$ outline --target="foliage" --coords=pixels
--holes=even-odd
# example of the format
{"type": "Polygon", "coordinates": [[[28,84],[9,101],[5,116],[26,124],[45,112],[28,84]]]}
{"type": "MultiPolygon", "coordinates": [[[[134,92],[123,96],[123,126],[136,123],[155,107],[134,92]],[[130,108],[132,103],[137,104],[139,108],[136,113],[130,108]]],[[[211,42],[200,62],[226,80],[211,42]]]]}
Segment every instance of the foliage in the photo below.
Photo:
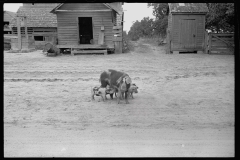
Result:
{"type": "Polygon", "coordinates": [[[142,35],[141,31],[142,31],[140,22],[139,21],[135,21],[137,22],[134,22],[130,29],[130,32],[129,30],[128,34],[131,39],[131,40],[135,41],[139,39],[142,35]]]}
{"type": "Polygon", "coordinates": [[[133,40],[137,40],[141,37],[151,37],[154,35],[158,35],[165,36],[166,34],[167,25],[168,21],[169,8],[167,3],[148,3],[148,6],[153,6],[153,15],[156,17],[155,20],[151,19],[148,17],[144,17],[140,22],[138,21],[134,22],[128,33],[128,34],[132,41],[133,40]]]}
{"type": "Polygon", "coordinates": [[[164,37],[166,34],[166,30],[168,25],[168,21],[169,9],[168,3],[148,3],[148,6],[152,6],[153,8],[153,14],[156,18],[154,22],[154,34],[160,35],[164,37]]]}
{"type": "Polygon", "coordinates": [[[207,4],[209,11],[206,16],[206,29],[208,29],[212,31],[213,32],[234,32],[234,4],[232,3],[207,3],[207,4]]]}
{"type": "Polygon", "coordinates": [[[157,19],[161,19],[168,15],[169,14],[169,10],[168,3],[149,3],[147,4],[149,8],[151,5],[153,8],[153,14],[157,19]]]}
{"type": "MultiPolygon", "coordinates": [[[[128,33],[128,37],[129,36],[131,40],[135,41],[139,39],[141,37],[152,37],[153,35],[157,35],[163,37],[167,36],[166,35],[166,31],[168,26],[168,22],[169,8],[168,3],[148,3],[148,7],[152,6],[153,8],[153,15],[155,16],[155,20],[148,18],[150,17],[145,17],[140,21],[138,21],[134,22],[128,33]]],[[[234,32],[234,3],[207,3],[207,7],[209,8],[209,11],[206,16],[206,29],[208,29],[212,31],[213,32],[234,32]]]]}
{"type": "Polygon", "coordinates": [[[134,50],[134,47],[130,40],[128,35],[127,35],[126,31],[123,31],[123,53],[126,53],[134,50]]]}

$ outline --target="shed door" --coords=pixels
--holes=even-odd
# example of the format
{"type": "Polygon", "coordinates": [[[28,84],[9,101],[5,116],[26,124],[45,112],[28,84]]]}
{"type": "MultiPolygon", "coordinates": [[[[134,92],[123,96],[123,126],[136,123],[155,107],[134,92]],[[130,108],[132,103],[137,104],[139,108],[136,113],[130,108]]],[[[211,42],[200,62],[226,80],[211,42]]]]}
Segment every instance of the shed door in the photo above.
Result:
{"type": "Polygon", "coordinates": [[[90,40],[93,39],[93,34],[92,21],[92,17],[78,17],[78,19],[79,33],[78,31],[79,35],[80,44],[90,44],[90,40]]]}
{"type": "Polygon", "coordinates": [[[197,46],[195,44],[196,34],[196,20],[194,19],[183,19],[179,22],[181,22],[180,27],[180,42],[181,48],[188,49],[193,49],[197,46]]]}

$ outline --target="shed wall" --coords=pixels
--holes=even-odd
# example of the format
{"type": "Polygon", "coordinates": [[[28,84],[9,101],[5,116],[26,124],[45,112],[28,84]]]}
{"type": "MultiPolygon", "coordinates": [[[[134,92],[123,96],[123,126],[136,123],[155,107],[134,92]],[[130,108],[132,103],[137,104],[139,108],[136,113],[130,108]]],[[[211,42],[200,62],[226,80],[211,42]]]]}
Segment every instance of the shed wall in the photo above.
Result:
{"type": "Polygon", "coordinates": [[[168,29],[171,30],[172,26],[172,14],[169,14],[168,17],[168,29]]]}

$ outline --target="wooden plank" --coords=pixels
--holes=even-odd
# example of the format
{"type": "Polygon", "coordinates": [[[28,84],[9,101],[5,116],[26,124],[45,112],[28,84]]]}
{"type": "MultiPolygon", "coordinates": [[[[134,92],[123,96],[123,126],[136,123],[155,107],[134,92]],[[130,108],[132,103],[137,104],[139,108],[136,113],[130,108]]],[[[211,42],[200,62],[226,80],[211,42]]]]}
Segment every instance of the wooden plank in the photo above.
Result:
{"type": "Polygon", "coordinates": [[[111,39],[115,42],[116,41],[122,41],[122,37],[113,37],[113,39],[111,39]]]}
{"type": "Polygon", "coordinates": [[[64,3],[64,5],[63,5],[59,8],[57,9],[62,9],[67,10],[65,9],[72,10],[78,9],[85,10],[90,9],[92,10],[97,8],[100,9],[110,9],[107,7],[102,3],[64,3]]]}
{"type": "Polygon", "coordinates": [[[215,38],[229,45],[230,45],[232,44],[228,44],[230,43],[222,39],[215,35],[213,35],[214,37],[215,38]]]}
{"type": "Polygon", "coordinates": [[[108,9],[104,9],[106,10],[56,10],[56,12],[109,12],[113,10],[108,9]]]}
{"type": "Polygon", "coordinates": [[[208,52],[208,32],[206,30],[205,35],[204,48],[204,53],[207,54],[208,52]]]}
{"type": "Polygon", "coordinates": [[[17,17],[17,22],[18,36],[18,49],[21,50],[21,29],[20,31],[21,26],[20,17],[17,17]]]}
{"type": "Polygon", "coordinates": [[[220,50],[218,51],[223,50],[231,50],[229,48],[225,47],[212,47],[211,50],[213,51],[217,51],[220,50]]]}
{"type": "Polygon", "coordinates": [[[211,35],[224,36],[234,36],[234,34],[232,33],[210,33],[211,35]]]}
{"type": "MultiPolygon", "coordinates": [[[[230,40],[234,40],[234,37],[224,37],[226,36],[223,37],[217,36],[224,40],[228,40],[226,41],[230,40]]],[[[212,38],[215,39],[215,37],[212,38]]],[[[217,39],[217,38],[216,37],[216,39],[217,39]]]]}
{"type": "Polygon", "coordinates": [[[70,40],[74,41],[79,42],[78,40],[80,40],[76,37],[78,36],[58,36],[59,39],[70,40]]]}
{"type": "Polygon", "coordinates": [[[225,47],[226,48],[231,47],[225,44],[219,44],[221,43],[215,44],[213,42],[211,47],[225,47]]]}
{"type": "Polygon", "coordinates": [[[72,47],[70,50],[72,56],[74,56],[74,53],[72,47]]]}
{"type": "Polygon", "coordinates": [[[114,42],[115,53],[118,54],[118,53],[122,53],[122,42],[121,41],[118,41],[114,42]]]}
{"type": "Polygon", "coordinates": [[[117,37],[122,37],[122,34],[115,34],[112,36],[117,37]]]}
{"type": "Polygon", "coordinates": [[[98,44],[101,44],[101,46],[104,42],[104,32],[102,31],[99,33],[98,44]]]}
{"type": "Polygon", "coordinates": [[[235,53],[231,51],[212,51],[208,54],[227,54],[231,55],[235,53]]]}
{"type": "Polygon", "coordinates": [[[28,36],[27,23],[27,19],[28,18],[24,17],[24,21],[25,29],[25,36],[28,42],[28,36]]]}
{"type": "Polygon", "coordinates": [[[80,44],[80,39],[79,28],[80,30],[79,25],[79,19],[80,18],[76,17],[76,21],[77,23],[76,27],[77,33],[77,43],[80,44]]]}
{"type": "Polygon", "coordinates": [[[73,55],[74,54],[79,53],[102,53],[107,54],[107,50],[78,50],[80,51],[76,50],[72,50],[73,55]]]}
{"type": "Polygon", "coordinates": [[[33,33],[31,34],[33,35],[57,35],[57,32],[35,32],[33,33]]]}
{"type": "Polygon", "coordinates": [[[208,48],[209,54],[211,52],[212,40],[212,36],[213,35],[209,34],[209,41],[208,48]]]}
{"type": "MultiPolygon", "coordinates": [[[[66,29],[67,30],[76,30],[76,26],[60,26],[58,27],[58,31],[61,30],[65,29],[64,30],[66,29]]],[[[77,25],[77,24],[76,23],[76,25],[77,25]]]]}
{"type": "Polygon", "coordinates": [[[57,32],[57,31],[56,27],[52,28],[35,28],[31,29],[35,32],[38,31],[44,31],[57,32]]]}
{"type": "Polygon", "coordinates": [[[64,45],[57,45],[57,48],[77,48],[82,49],[80,48],[85,49],[89,49],[96,48],[100,49],[109,48],[113,48],[113,45],[107,44],[107,46],[106,47],[101,45],[95,44],[87,44],[83,45],[85,44],[77,45],[66,44],[64,45]]]}
{"type": "Polygon", "coordinates": [[[113,26],[114,31],[116,29],[122,29],[122,26],[113,26]]]}
{"type": "Polygon", "coordinates": [[[112,33],[115,33],[113,34],[118,33],[122,33],[122,30],[112,30],[112,33]]]}

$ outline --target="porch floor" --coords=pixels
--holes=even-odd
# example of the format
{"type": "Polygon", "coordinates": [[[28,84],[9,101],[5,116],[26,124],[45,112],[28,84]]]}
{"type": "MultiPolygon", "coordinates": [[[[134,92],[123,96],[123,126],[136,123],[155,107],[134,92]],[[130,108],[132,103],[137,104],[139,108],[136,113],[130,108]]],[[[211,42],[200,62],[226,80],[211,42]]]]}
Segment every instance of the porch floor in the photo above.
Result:
{"type": "Polygon", "coordinates": [[[64,48],[79,49],[114,49],[114,46],[112,45],[107,45],[93,44],[84,44],[80,45],[56,45],[57,48],[64,48]]]}
{"type": "Polygon", "coordinates": [[[115,48],[114,47],[110,45],[106,45],[92,44],[84,44],[80,45],[56,45],[58,49],[65,48],[69,48],[71,53],[71,55],[79,54],[83,54],[84,52],[84,54],[99,53],[103,53],[105,55],[107,54],[107,50],[111,50],[115,48]]]}

